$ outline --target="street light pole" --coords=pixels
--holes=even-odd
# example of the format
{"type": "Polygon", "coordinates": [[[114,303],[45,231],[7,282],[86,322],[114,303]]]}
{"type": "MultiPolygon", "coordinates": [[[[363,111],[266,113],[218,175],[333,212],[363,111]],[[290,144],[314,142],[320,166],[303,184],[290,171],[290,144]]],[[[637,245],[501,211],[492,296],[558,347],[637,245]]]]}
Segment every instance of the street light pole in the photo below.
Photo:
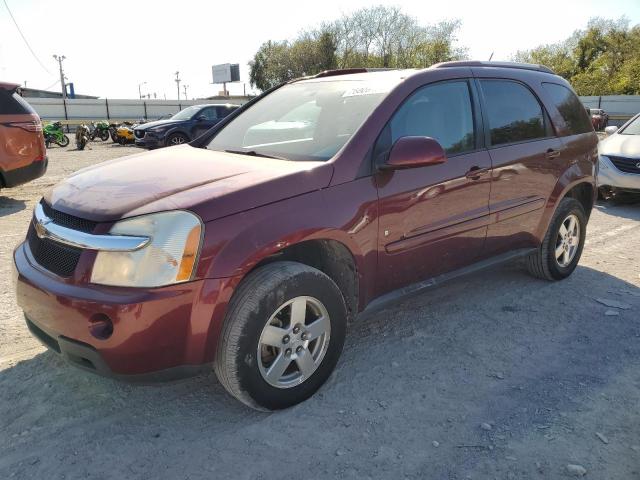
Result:
{"type": "Polygon", "coordinates": [[[53,58],[58,61],[59,64],[60,80],[62,91],[62,97],[65,101],[67,97],[66,90],[65,79],[63,71],[62,62],[67,58],[63,55],[55,55],[54,53],[53,58]]]}
{"type": "Polygon", "coordinates": [[[189,86],[185,84],[183,84],[184,96],[185,100],[188,100],[187,90],[189,86]]]}
{"type": "Polygon", "coordinates": [[[139,83],[138,86],[139,94],[139,98],[142,99],[141,86],[147,84],[146,80],[145,82],[139,83]]]}
{"type": "Polygon", "coordinates": [[[179,77],[179,71],[176,71],[175,73],[176,77],[175,81],[177,84],[178,101],[179,99],[180,101],[180,81],[181,81],[179,77]]]}

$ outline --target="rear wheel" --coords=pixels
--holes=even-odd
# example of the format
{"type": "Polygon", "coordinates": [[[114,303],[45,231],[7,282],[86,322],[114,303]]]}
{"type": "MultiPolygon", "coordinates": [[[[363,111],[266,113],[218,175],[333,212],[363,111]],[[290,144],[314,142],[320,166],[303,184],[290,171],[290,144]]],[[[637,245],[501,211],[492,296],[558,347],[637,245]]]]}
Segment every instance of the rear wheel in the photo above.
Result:
{"type": "Polygon", "coordinates": [[[250,407],[262,410],[282,409],[303,401],[312,395],[327,379],[335,367],[343,347],[346,328],[346,305],[338,287],[329,277],[319,270],[294,262],[276,262],[257,269],[241,283],[230,303],[218,345],[215,363],[216,374],[227,391],[250,407]]]}
{"type": "Polygon", "coordinates": [[[103,141],[105,141],[109,139],[109,134],[108,130],[101,130],[98,135],[99,135],[99,138],[103,141]]]}
{"type": "Polygon", "coordinates": [[[173,134],[168,137],[166,142],[167,146],[171,146],[180,145],[185,143],[189,141],[187,137],[183,134],[179,133],[174,133],[176,134],[173,134]]]}
{"type": "Polygon", "coordinates": [[[569,276],[575,269],[579,261],[584,245],[586,230],[587,218],[581,203],[572,198],[564,198],[560,203],[550,223],[548,230],[542,243],[538,250],[527,258],[527,266],[530,273],[539,278],[550,280],[560,280],[569,276]]]}
{"type": "Polygon", "coordinates": [[[69,145],[70,141],[68,136],[67,135],[63,135],[61,139],[58,143],[61,147],[65,147],[69,145]]]}

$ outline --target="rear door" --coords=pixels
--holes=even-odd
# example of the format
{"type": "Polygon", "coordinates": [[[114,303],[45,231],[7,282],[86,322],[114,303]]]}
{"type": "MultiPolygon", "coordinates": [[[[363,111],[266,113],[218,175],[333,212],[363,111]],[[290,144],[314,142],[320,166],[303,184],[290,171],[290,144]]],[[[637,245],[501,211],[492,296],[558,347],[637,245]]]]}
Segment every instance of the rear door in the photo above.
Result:
{"type": "Polygon", "coordinates": [[[471,81],[464,79],[429,84],[412,93],[396,112],[381,134],[374,149],[374,159],[377,164],[384,163],[395,140],[404,136],[429,136],[440,142],[447,154],[447,161],[442,164],[396,171],[378,171],[375,178],[379,196],[379,294],[468,265],[480,256],[485,238],[488,214],[490,158],[481,141],[478,118],[479,104],[471,81]]]}
{"type": "Polygon", "coordinates": [[[557,181],[558,171],[555,165],[563,161],[563,143],[556,137],[548,115],[539,99],[529,86],[519,81],[501,78],[479,78],[477,83],[482,99],[486,135],[485,139],[492,162],[490,203],[491,222],[487,234],[485,254],[490,256],[521,248],[533,247],[538,244],[536,230],[540,222],[546,202],[557,181]]]}

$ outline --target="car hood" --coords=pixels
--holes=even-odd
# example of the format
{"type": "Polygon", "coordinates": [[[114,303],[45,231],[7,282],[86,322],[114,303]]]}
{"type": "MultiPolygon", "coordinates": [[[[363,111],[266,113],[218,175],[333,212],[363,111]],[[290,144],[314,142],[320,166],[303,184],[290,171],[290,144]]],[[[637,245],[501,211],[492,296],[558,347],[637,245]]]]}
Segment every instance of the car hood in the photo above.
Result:
{"type": "Polygon", "coordinates": [[[634,135],[614,134],[601,141],[599,147],[599,153],[605,155],[620,156],[634,158],[640,158],[640,135],[634,135]]]}
{"type": "Polygon", "coordinates": [[[45,199],[54,209],[76,216],[99,222],[113,221],[132,216],[174,209],[188,209],[194,211],[205,221],[211,220],[326,187],[330,182],[333,171],[332,164],[324,162],[304,162],[279,160],[213,151],[183,145],[134,155],[110,161],[81,170],[56,185],[45,194],[45,199]]]}
{"type": "Polygon", "coordinates": [[[164,119],[166,120],[159,120],[138,125],[134,128],[137,130],[145,130],[156,127],[168,126],[184,122],[180,120],[164,119]]]}

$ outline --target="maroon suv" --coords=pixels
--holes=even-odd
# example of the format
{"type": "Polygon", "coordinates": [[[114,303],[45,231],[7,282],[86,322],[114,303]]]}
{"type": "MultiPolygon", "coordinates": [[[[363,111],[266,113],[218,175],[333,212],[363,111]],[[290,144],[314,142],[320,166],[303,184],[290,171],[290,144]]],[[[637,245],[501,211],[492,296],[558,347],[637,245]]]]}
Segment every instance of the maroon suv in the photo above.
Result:
{"type": "Polygon", "coordinates": [[[82,170],[52,188],[37,205],[25,242],[15,249],[17,296],[32,334],[78,367],[122,379],[148,381],[186,376],[212,364],[221,382],[231,394],[254,409],[286,408],[311,396],[331,374],[343,347],[346,323],[357,315],[470,270],[522,256],[533,275],[555,281],[570,276],[579,260],[594,199],[597,139],[587,114],[567,82],[543,66],[455,61],[423,70],[367,72],[362,69],[326,72],[272,89],[236,111],[192,144],[127,157],[82,170]]]}

